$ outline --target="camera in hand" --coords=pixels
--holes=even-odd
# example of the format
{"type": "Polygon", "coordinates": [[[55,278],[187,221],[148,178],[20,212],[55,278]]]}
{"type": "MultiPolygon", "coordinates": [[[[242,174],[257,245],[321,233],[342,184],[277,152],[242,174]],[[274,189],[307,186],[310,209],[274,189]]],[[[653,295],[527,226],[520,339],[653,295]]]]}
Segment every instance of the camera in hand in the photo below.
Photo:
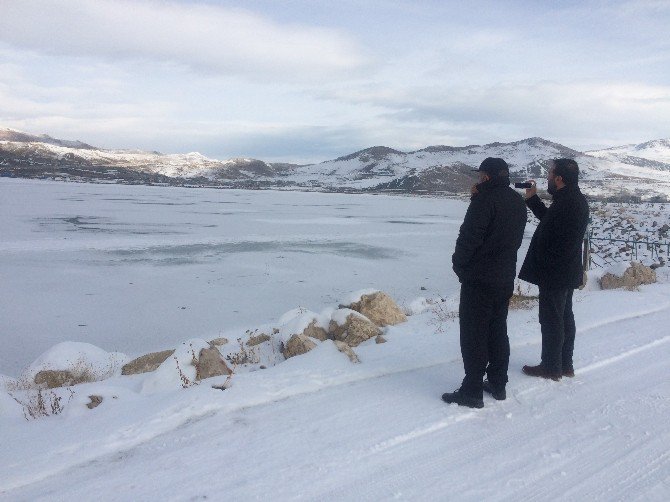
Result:
{"type": "Polygon", "coordinates": [[[515,183],[514,184],[515,188],[523,189],[527,189],[532,188],[533,184],[534,183],[528,182],[517,182],[515,183]]]}

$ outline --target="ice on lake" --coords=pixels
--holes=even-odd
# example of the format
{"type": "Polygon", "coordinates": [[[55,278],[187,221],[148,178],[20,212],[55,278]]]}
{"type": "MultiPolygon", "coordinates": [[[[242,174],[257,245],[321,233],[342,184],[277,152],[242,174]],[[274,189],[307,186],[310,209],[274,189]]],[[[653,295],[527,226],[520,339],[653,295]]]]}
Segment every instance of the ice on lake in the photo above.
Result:
{"type": "Polygon", "coordinates": [[[131,355],[172,347],[186,338],[217,336],[232,328],[250,328],[277,320],[285,312],[299,306],[318,311],[336,304],[351,291],[367,288],[382,289],[404,304],[420,296],[450,295],[459,289],[449,261],[467,202],[449,199],[270,191],[251,191],[84,184],[4,179],[0,181],[0,343],[0,374],[16,375],[37,356],[60,341],[82,341],[131,355]]]}

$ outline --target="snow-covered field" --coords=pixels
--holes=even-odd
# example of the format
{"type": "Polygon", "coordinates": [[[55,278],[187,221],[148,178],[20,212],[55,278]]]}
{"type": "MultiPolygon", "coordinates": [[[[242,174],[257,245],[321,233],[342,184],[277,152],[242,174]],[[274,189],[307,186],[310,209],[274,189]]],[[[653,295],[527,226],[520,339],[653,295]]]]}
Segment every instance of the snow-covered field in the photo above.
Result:
{"type": "Polygon", "coordinates": [[[670,283],[667,266],[657,269],[660,282],[634,291],[599,291],[594,285],[574,295],[578,332],[575,357],[576,377],[556,383],[523,376],[521,365],[539,361],[540,337],[536,307],[510,312],[509,329],[512,348],[507,401],[486,400],[483,411],[444,405],[439,396],[459,386],[462,374],[456,317],[458,286],[448,263],[467,203],[456,200],[276,192],[252,192],[70,184],[0,180],[0,345],[0,425],[0,500],[394,500],[667,500],[670,496],[670,381],[667,370],[670,353],[670,283]],[[235,373],[224,391],[212,388],[226,379],[218,376],[185,389],[158,374],[113,377],[60,390],[64,410],[58,415],[26,422],[21,407],[1,388],[16,389],[21,369],[60,341],[87,342],[100,348],[65,343],[44,356],[56,360],[80,348],[90,359],[121,358],[223,336],[233,340],[249,330],[282,327],[282,314],[297,307],[328,312],[355,290],[374,288],[385,290],[412,313],[407,322],[385,329],[386,343],[365,342],[354,349],[362,362],[354,364],[329,341],[320,342],[315,350],[261,370],[257,363],[235,373]],[[102,404],[91,411],[86,406],[91,395],[103,396],[102,404]]]}

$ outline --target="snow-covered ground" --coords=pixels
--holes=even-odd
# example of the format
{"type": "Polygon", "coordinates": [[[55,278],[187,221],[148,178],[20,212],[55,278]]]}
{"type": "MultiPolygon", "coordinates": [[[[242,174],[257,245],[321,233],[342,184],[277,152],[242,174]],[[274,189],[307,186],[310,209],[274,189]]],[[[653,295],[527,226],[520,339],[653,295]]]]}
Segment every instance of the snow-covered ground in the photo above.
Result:
{"type": "Polygon", "coordinates": [[[440,394],[457,388],[462,377],[456,311],[459,292],[448,263],[466,203],[457,200],[267,192],[240,192],[90,185],[1,180],[0,339],[2,349],[0,388],[0,500],[358,500],[668,500],[670,493],[670,381],[666,375],[670,348],[670,280],[667,266],[657,269],[660,282],[634,291],[598,291],[593,276],[588,289],[574,294],[578,333],[575,357],[576,377],[556,383],[523,376],[521,365],[539,362],[540,336],[536,308],[510,311],[509,328],[512,349],[507,401],[499,402],[486,397],[483,411],[443,404],[440,394]],[[211,387],[227,380],[222,375],[186,388],[156,373],[121,377],[113,362],[151,350],[191,346],[216,336],[243,337],[247,330],[289,327],[293,315],[281,315],[297,306],[328,313],[353,291],[369,287],[383,289],[408,308],[408,322],[384,329],[387,343],[366,342],[355,348],[361,364],[354,364],[329,341],[320,342],[313,352],[261,369],[258,363],[234,374],[223,391],[211,387]],[[27,399],[15,378],[26,363],[62,359],[78,351],[114,377],[55,391],[62,399],[62,414],[26,422],[22,408],[2,387],[20,399],[27,399]],[[97,408],[87,409],[91,394],[104,398],[97,408]]]}

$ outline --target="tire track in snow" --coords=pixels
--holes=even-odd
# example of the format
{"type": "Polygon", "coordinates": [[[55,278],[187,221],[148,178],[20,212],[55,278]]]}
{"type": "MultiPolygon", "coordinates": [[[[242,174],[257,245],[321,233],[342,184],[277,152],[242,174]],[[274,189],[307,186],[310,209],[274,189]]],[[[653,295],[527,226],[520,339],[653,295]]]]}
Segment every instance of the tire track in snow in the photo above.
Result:
{"type": "Polygon", "coordinates": [[[598,321],[578,327],[577,332],[578,334],[612,324],[613,324],[654,314],[670,309],[670,303],[665,303],[660,306],[633,313],[628,313],[617,316],[611,317],[602,321],[598,321]]]}
{"type": "Polygon", "coordinates": [[[581,373],[587,373],[631,357],[637,354],[654,348],[664,344],[670,341],[670,336],[666,336],[635,348],[625,351],[619,354],[591,364],[581,367],[579,371],[581,373]]]}
{"type": "MultiPolygon", "coordinates": [[[[378,453],[438,431],[462,421],[478,417],[476,410],[464,414],[454,415],[442,420],[426,424],[420,427],[381,442],[369,448],[368,453],[378,453]]],[[[654,340],[641,346],[630,349],[616,355],[579,368],[579,374],[587,373],[607,366],[670,342],[670,335],[654,340]]],[[[588,325],[577,332],[588,331],[659,313],[669,309],[670,303],[658,307],[632,314],[624,315],[588,325]]],[[[520,391],[511,393],[512,397],[521,406],[524,402],[517,398],[541,389],[547,389],[546,381],[539,385],[534,385],[520,391]]],[[[527,346],[526,342],[520,346],[527,346]]],[[[415,370],[405,370],[405,372],[415,370]]]]}
{"type": "Polygon", "coordinates": [[[415,429],[407,433],[396,436],[376,444],[369,448],[368,452],[374,454],[379,453],[402,444],[435,432],[455,424],[464,420],[467,420],[476,416],[476,412],[472,411],[464,414],[453,415],[449,416],[444,419],[415,429]]]}

